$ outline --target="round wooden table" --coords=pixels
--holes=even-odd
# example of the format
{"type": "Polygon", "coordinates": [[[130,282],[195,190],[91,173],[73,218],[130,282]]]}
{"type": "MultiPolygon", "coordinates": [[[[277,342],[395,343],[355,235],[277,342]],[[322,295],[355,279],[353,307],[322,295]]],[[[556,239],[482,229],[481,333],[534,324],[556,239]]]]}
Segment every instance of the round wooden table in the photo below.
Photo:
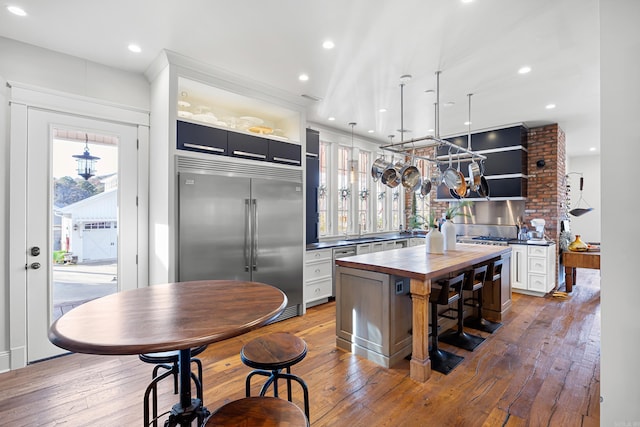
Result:
{"type": "Polygon", "coordinates": [[[287,302],[286,295],[279,289],[262,283],[225,280],[208,280],[155,285],[144,288],[117,293],[88,302],[68,312],[51,325],[49,332],[49,338],[53,344],[72,352],[107,355],[131,355],[164,351],[179,350],[180,401],[172,409],[167,426],[190,426],[192,419],[205,417],[208,413],[201,400],[191,398],[191,348],[219,341],[239,335],[261,326],[273,320],[285,310],[287,302]]]}

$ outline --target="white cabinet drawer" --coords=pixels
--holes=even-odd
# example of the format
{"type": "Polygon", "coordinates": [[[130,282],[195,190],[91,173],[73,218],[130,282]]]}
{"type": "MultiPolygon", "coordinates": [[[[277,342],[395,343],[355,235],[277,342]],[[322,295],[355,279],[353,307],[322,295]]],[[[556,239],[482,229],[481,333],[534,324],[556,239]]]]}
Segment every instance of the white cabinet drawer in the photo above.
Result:
{"type": "Polygon", "coordinates": [[[330,278],[332,275],[332,265],[330,260],[313,263],[305,263],[305,280],[307,281],[311,280],[325,277],[329,276],[330,278]]]}
{"type": "Polygon", "coordinates": [[[538,257],[528,257],[528,272],[531,273],[547,274],[547,259],[538,257]]]}
{"type": "Polygon", "coordinates": [[[372,253],[376,252],[380,252],[385,250],[387,249],[384,242],[378,242],[376,243],[372,243],[371,246],[371,251],[372,253]]]}
{"type": "Polygon", "coordinates": [[[332,297],[332,281],[329,277],[329,279],[320,280],[309,282],[305,285],[304,298],[305,302],[309,302],[324,298],[332,297]]]}
{"type": "Polygon", "coordinates": [[[332,259],[332,249],[322,249],[319,250],[306,251],[305,256],[305,262],[315,261],[330,260],[332,259]]]}
{"type": "Polygon", "coordinates": [[[528,248],[528,256],[531,257],[545,257],[547,256],[547,252],[549,248],[548,246],[541,246],[529,245],[528,248]]]}
{"type": "Polygon", "coordinates": [[[529,274],[528,277],[529,282],[528,285],[528,289],[532,291],[542,292],[544,293],[548,292],[548,280],[545,274],[529,274]]]}

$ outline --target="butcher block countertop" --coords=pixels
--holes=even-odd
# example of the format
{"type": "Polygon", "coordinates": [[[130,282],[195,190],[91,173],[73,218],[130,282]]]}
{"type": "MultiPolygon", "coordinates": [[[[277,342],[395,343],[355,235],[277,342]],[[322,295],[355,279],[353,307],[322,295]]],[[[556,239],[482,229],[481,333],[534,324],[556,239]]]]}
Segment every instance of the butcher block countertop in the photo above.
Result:
{"type": "Polygon", "coordinates": [[[424,246],[419,246],[359,255],[336,259],[336,265],[357,269],[389,274],[425,281],[467,268],[501,256],[512,251],[509,246],[466,244],[458,243],[455,250],[446,252],[442,254],[427,254],[424,246]]]}

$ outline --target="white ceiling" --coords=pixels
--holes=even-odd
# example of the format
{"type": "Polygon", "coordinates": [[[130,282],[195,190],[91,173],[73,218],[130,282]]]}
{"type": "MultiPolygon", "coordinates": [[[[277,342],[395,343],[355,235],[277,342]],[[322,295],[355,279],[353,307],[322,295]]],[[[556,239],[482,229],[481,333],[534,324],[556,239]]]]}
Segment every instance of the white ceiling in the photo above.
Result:
{"type": "Polygon", "coordinates": [[[112,0],[103,4],[84,0],[15,0],[12,4],[23,7],[29,15],[21,18],[0,10],[0,35],[132,72],[143,73],[164,48],[296,95],[308,94],[322,100],[309,103],[307,120],[350,132],[349,122],[356,122],[355,132],[386,143],[391,133],[400,138],[400,76],[407,74],[414,76],[404,87],[404,128],[410,130],[404,140],[433,134],[435,94],[424,91],[436,89],[435,71],[440,71],[440,136],[467,133],[468,93],[472,93],[472,131],[522,122],[532,127],[557,122],[566,134],[568,155],[587,155],[600,153],[599,21],[597,0],[476,0],[466,4],[459,0],[193,0],[187,2],[160,0],[112,0]],[[137,55],[126,50],[128,43],[138,43],[143,51],[137,55]],[[334,40],[335,49],[322,49],[324,39],[334,40]],[[533,70],[522,76],[516,71],[526,64],[533,70]],[[309,74],[309,82],[298,81],[299,73],[309,74]],[[557,104],[556,109],[546,110],[546,104],[557,104]]]}

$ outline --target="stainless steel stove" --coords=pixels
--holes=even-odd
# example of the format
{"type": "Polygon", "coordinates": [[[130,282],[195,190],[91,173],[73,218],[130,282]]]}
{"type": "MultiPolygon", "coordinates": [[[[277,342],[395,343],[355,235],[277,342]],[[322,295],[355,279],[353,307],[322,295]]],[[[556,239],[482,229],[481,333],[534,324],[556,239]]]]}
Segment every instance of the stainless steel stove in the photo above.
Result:
{"type": "Polygon", "coordinates": [[[487,245],[494,245],[507,246],[511,238],[507,237],[487,236],[458,236],[457,241],[460,243],[465,243],[487,245]]]}

